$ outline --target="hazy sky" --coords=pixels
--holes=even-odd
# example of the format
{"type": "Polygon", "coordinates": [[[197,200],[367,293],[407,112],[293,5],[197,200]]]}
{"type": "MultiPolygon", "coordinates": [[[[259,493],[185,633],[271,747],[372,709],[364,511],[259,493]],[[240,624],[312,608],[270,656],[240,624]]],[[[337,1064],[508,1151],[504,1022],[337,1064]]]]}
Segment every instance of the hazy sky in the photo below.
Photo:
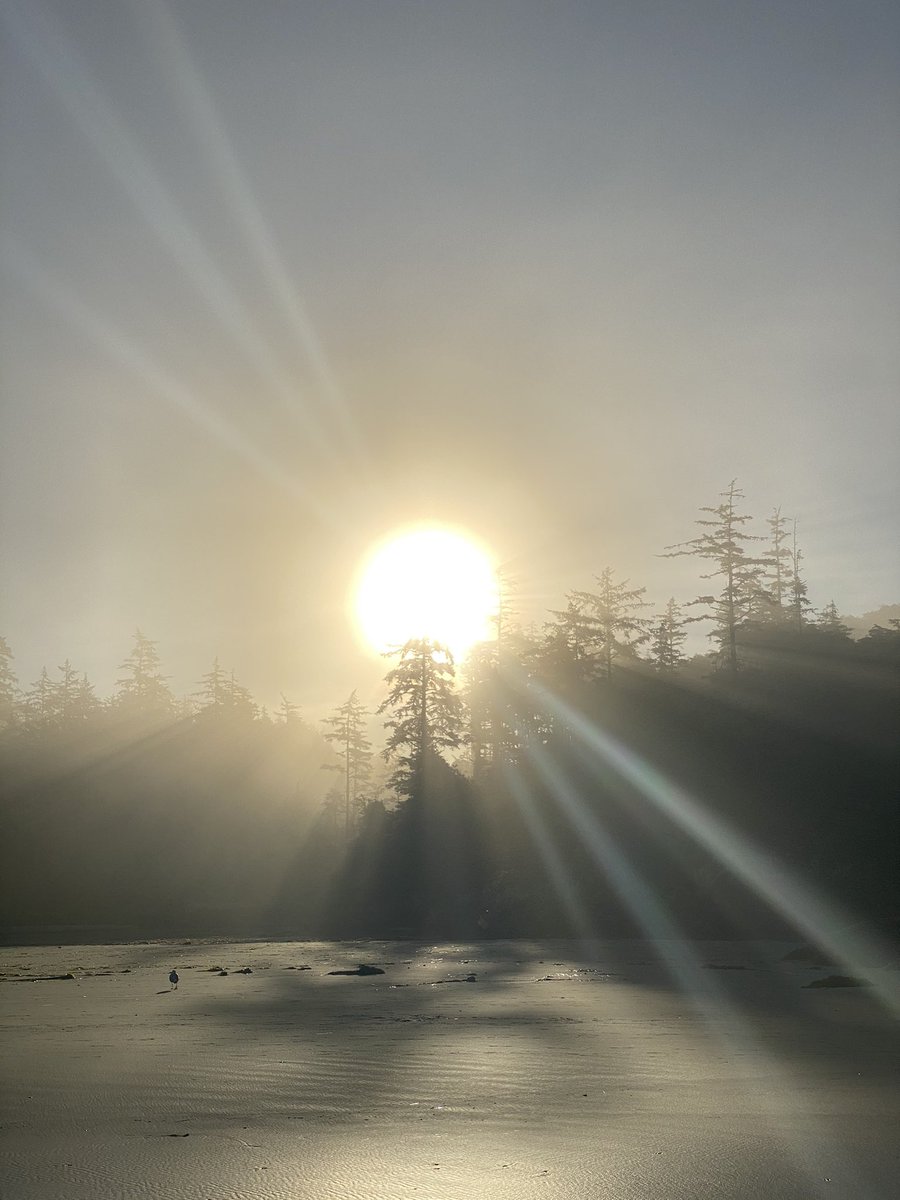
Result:
{"type": "Polygon", "coordinates": [[[355,568],[371,542],[394,527],[429,517],[468,527],[508,563],[535,615],[610,564],[661,605],[702,591],[695,563],[655,557],[666,544],[693,536],[697,510],[737,477],[760,524],[775,505],[798,517],[812,602],[857,613],[900,599],[898,450],[900,446],[900,6],[890,0],[471,2],[452,0],[0,0],[2,19],[2,602],[0,620],[25,685],[67,656],[108,694],[136,626],[157,640],[178,692],[191,691],[216,654],[265,703],[284,691],[313,713],[382,674],[356,643],[345,610],[355,568]]]}

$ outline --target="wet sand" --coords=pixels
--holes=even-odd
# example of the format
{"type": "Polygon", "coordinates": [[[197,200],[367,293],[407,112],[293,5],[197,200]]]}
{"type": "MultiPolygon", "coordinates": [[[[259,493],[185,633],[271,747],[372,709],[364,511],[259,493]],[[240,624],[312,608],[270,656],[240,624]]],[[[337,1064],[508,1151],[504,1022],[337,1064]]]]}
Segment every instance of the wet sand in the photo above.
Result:
{"type": "MultiPolygon", "coordinates": [[[[699,1200],[702,1196],[775,1200],[896,1198],[900,1176],[900,1030],[871,987],[808,988],[830,969],[785,959],[790,943],[482,943],[455,946],[402,943],[204,943],[9,949],[0,950],[0,1026],[2,1030],[2,1196],[10,1200],[100,1200],[128,1197],[180,1200],[396,1200],[419,1197],[699,1200]],[[327,973],[377,963],[385,974],[359,977],[327,973]],[[167,982],[173,966],[181,977],[176,991],[167,982]]],[[[896,968],[880,963],[869,974],[881,984],[896,985],[896,968]]]]}

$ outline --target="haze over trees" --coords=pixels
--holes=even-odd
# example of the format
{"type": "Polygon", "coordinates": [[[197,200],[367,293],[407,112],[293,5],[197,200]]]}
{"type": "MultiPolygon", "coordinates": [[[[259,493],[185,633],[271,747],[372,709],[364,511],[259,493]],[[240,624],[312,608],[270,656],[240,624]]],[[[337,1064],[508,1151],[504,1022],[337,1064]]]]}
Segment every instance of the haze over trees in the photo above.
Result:
{"type": "Polygon", "coordinates": [[[332,715],[322,721],[328,727],[323,736],[335,749],[340,761],[336,764],[323,764],[326,769],[340,771],[344,782],[344,812],[345,832],[349,838],[354,815],[363,801],[362,790],[371,775],[372,743],[366,735],[368,713],[354,690],[343,704],[338,706],[332,715]]]}
{"type": "Polygon", "coordinates": [[[700,534],[662,553],[697,558],[717,589],[682,602],[645,600],[646,590],[603,566],[592,589],[571,589],[543,623],[522,627],[503,588],[497,639],[475,647],[458,679],[450,652],[429,639],[413,639],[390,656],[383,701],[371,715],[353,691],[315,729],[288,698],[270,715],[217,657],[187,698],[173,695],[157,644],[137,629],[110,698],[99,698],[81,664],[68,659],[22,688],[8,641],[0,638],[0,738],[4,911],[12,927],[113,927],[152,934],[282,932],[298,936],[406,933],[454,936],[648,932],[637,894],[650,887],[679,929],[696,934],[772,931],[786,920],[779,895],[753,889],[691,832],[653,780],[660,780],[798,876],[885,930],[900,921],[896,876],[900,621],[889,619],[855,640],[833,599],[814,610],[806,592],[795,523],[776,508],[766,520],[768,534],[753,534],[740,489],[733,482],[699,519],[700,534]],[[710,624],[711,653],[687,655],[688,627],[697,620],[710,624]],[[380,748],[390,774],[379,780],[374,753],[380,748]],[[329,770],[341,784],[328,794],[329,770]]]}
{"type": "Polygon", "coordinates": [[[738,631],[741,624],[759,617],[763,560],[749,557],[747,553],[748,542],[760,540],[758,536],[745,532],[744,527],[752,518],[738,509],[745,496],[733,480],[716,506],[705,506],[700,510],[711,515],[696,520],[702,531],[696,538],[666,549],[670,556],[690,555],[713,564],[713,570],[702,575],[703,579],[721,579],[722,587],[718,594],[700,596],[692,603],[707,605],[715,623],[713,637],[717,643],[721,659],[733,673],[738,669],[738,631]]]}
{"type": "Polygon", "coordinates": [[[400,795],[409,793],[428,756],[459,747],[463,739],[462,698],[454,691],[455,666],[450,651],[429,639],[412,639],[397,651],[398,662],[384,677],[389,693],[378,709],[379,714],[387,713],[384,724],[388,734],[385,750],[386,756],[395,761],[396,767],[390,781],[400,795]]]}

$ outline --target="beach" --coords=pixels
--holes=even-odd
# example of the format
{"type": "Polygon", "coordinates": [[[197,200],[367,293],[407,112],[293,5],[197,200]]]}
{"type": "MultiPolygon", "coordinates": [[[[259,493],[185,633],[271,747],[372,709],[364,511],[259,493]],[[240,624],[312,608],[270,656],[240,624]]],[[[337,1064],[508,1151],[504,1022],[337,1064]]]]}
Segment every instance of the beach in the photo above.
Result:
{"type": "Polygon", "coordinates": [[[7,947],[0,951],[0,1026],[2,1030],[2,1168],[0,1192],[7,1200],[92,1200],[127,1197],[167,1200],[392,1200],[408,1197],[559,1198],[629,1200],[895,1198],[900,1171],[900,1038],[896,1018],[878,996],[898,979],[895,965],[877,962],[858,986],[809,986],[834,978],[833,969],[797,952],[795,942],[492,942],[437,944],[402,942],[226,942],[186,941],[102,946],[7,947]],[[350,975],[361,963],[384,973],[350,975]]]}

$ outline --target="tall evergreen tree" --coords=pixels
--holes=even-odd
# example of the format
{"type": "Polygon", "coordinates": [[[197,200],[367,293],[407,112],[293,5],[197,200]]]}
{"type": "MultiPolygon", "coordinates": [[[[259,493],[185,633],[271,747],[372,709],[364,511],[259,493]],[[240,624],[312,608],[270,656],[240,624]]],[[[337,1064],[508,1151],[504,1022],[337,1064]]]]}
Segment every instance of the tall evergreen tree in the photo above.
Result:
{"type": "Polygon", "coordinates": [[[771,603],[770,617],[776,620],[782,620],[789,601],[792,560],[788,519],[782,515],[780,507],[776,507],[767,521],[770,531],[768,548],[763,560],[765,566],[767,587],[771,603]]]}
{"type": "Polygon", "coordinates": [[[543,638],[532,629],[527,632],[516,624],[508,623],[502,644],[483,643],[472,650],[466,660],[463,695],[469,720],[469,739],[473,775],[479,777],[487,767],[518,762],[526,745],[534,741],[544,743],[551,724],[549,715],[532,690],[533,677],[538,676],[564,692],[573,674],[581,668],[588,669],[587,659],[575,666],[568,647],[566,630],[550,626],[551,633],[543,638]]]}
{"type": "Polygon", "coordinates": [[[345,702],[336,708],[333,714],[322,721],[329,729],[324,733],[325,739],[335,747],[341,764],[329,769],[341,771],[344,779],[344,821],[345,833],[349,838],[353,813],[358,803],[361,788],[368,779],[372,757],[371,742],[366,736],[366,719],[369,714],[354,690],[345,702]]]}
{"type": "Polygon", "coordinates": [[[65,725],[71,724],[76,718],[76,713],[79,697],[82,691],[80,678],[68,658],[58,669],[62,677],[56,684],[55,694],[56,700],[56,718],[59,723],[65,725]]]}
{"type": "Polygon", "coordinates": [[[504,664],[500,664],[500,646],[492,643],[482,643],[471,650],[465,663],[463,692],[469,723],[468,743],[470,747],[473,776],[479,777],[488,766],[513,761],[518,752],[520,716],[515,702],[521,691],[521,680],[517,685],[512,681],[522,675],[515,665],[511,646],[504,650],[504,664]]]}
{"type": "Polygon", "coordinates": [[[464,692],[469,719],[469,740],[473,775],[478,776],[488,764],[508,761],[515,748],[515,717],[512,709],[510,680],[516,669],[516,643],[523,639],[516,621],[517,611],[514,601],[516,581],[504,567],[498,570],[497,610],[493,617],[496,630],[496,640],[481,643],[470,650],[466,660],[464,692]]]}
{"type": "Polygon", "coordinates": [[[96,695],[94,687],[89,681],[86,673],[83,673],[77,683],[73,700],[69,712],[69,723],[83,723],[89,721],[98,715],[103,710],[103,705],[96,695]]]}
{"type": "Polygon", "coordinates": [[[76,698],[76,716],[79,721],[87,721],[102,711],[104,705],[97,697],[94,684],[90,683],[85,672],[78,686],[78,694],[76,698]]]}
{"type": "Polygon", "coordinates": [[[768,624],[774,618],[774,608],[772,596],[768,586],[765,563],[760,559],[748,559],[739,568],[737,574],[738,608],[738,628],[768,624]]]}
{"type": "Polygon", "coordinates": [[[463,742],[462,703],[453,686],[455,671],[452,655],[446,648],[429,639],[412,639],[398,651],[399,661],[385,676],[389,693],[376,712],[389,714],[384,723],[389,733],[384,753],[386,758],[393,758],[398,764],[390,783],[402,794],[410,794],[417,774],[430,754],[440,755],[441,750],[458,748],[463,742]]]}
{"type": "Polygon", "coordinates": [[[277,710],[275,710],[275,719],[277,723],[286,726],[291,726],[300,721],[300,706],[290,700],[281,692],[280,697],[281,702],[277,710]]]}
{"type": "Polygon", "coordinates": [[[659,671],[673,671],[686,660],[682,648],[687,636],[685,627],[686,621],[674,598],[670,598],[664,611],[656,616],[652,629],[650,648],[650,660],[659,671]]]}
{"type": "Polygon", "coordinates": [[[790,593],[789,608],[792,626],[800,633],[812,606],[808,598],[808,588],[802,576],[802,551],[798,548],[797,535],[797,522],[794,518],[792,530],[790,593]]]}
{"type": "Polygon", "coordinates": [[[27,723],[36,728],[61,730],[70,729],[83,723],[98,713],[102,707],[85,673],[79,674],[67,658],[59,668],[60,678],[53,680],[45,667],[40,677],[32,686],[24,698],[24,709],[27,723]]]}
{"type": "Polygon", "coordinates": [[[488,765],[511,761],[517,753],[520,719],[516,710],[515,695],[521,688],[521,667],[527,640],[516,620],[517,612],[514,601],[516,582],[506,569],[497,571],[498,585],[497,610],[493,619],[496,629],[496,640],[482,642],[471,649],[465,663],[463,692],[469,720],[469,742],[473,775],[477,777],[488,765]]]}
{"type": "Polygon", "coordinates": [[[833,599],[821,610],[815,623],[818,629],[836,638],[849,641],[851,637],[851,630],[841,619],[840,614],[833,599]]]}
{"type": "Polygon", "coordinates": [[[475,646],[469,651],[464,668],[464,692],[469,720],[469,730],[468,739],[470,751],[473,777],[478,778],[494,758],[496,707],[499,676],[497,645],[486,642],[475,646]]]}
{"type": "Polygon", "coordinates": [[[254,719],[257,714],[256,706],[248,689],[237,683],[234,671],[226,672],[221,666],[217,655],[211,670],[202,677],[200,689],[194,693],[198,703],[198,714],[205,717],[239,717],[254,719]]]}
{"type": "Polygon", "coordinates": [[[721,501],[717,506],[702,506],[701,511],[711,515],[696,521],[703,531],[698,537],[666,548],[666,557],[694,556],[715,564],[713,570],[701,577],[705,579],[722,578],[723,584],[720,594],[699,596],[693,603],[708,605],[716,626],[711,636],[717,641],[721,660],[730,672],[738,671],[738,631],[746,616],[745,609],[747,573],[756,560],[745,552],[747,544],[761,539],[745,532],[744,527],[753,517],[738,511],[745,496],[733,479],[727,490],[720,493],[721,501]]]}
{"type": "Polygon", "coordinates": [[[30,726],[44,729],[50,727],[56,723],[58,712],[56,693],[56,686],[50,677],[46,667],[42,667],[40,678],[31,685],[24,698],[24,709],[27,722],[30,726]]]}
{"type": "Polygon", "coordinates": [[[19,696],[18,679],[12,667],[13,655],[8,643],[4,637],[0,636],[0,730],[8,728],[16,722],[18,700],[19,696]]]}
{"type": "Polygon", "coordinates": [[[205,712],[221,710],[225,708],[227,703],[227,676],[221,667],[218,656],[215,656],[211,670],[201,678],[201,686],[194,694],[200,712],[205,712]]]}
{"type": "Polygon", "coordinates": [[[138,628],[134,636],[134,644],[130,653],[120,665],[121,674],[117,682],[114,703],[115,707],[132,716],[143,718],[163,718],[173,716],[176,707],[174,698],[162,673],[157,643],[144,636],[138,628]]]}
{"type": "Polygon", "coordinates": [[[595,679],[602,669],[598,657],[599,635],[596,619],[589,610],[586,593],[574,591],[566,595],[566,608],[562,610],[550,610],[553,620],[544,624],[544,635],[535,655],[537,668],[554,685],[565,689],[568,683],[580,684],[595,679]]]}
{"type": "Polygon", "coordinates": [[[229,676],[226,690],[228,707],[233,714],[249,719],[255,719],[259,714],[259,710],[249,689],[237,682],[235,673],[232,669],[229,676]]]}
{"type": "Polygon", "coordinates": [[[593,592],[579,592],[575,593],[588,617],[591,634],[602,677],[611,678],[615,659],[623,655],[634,656],[637,647],[648,639],[648,622],[636,614],[649,605],[643,598],[646,588],[628,588],[628,581],[614,582],[614,570],[607,566],[597,578],[597,590],[593,592]]]}

